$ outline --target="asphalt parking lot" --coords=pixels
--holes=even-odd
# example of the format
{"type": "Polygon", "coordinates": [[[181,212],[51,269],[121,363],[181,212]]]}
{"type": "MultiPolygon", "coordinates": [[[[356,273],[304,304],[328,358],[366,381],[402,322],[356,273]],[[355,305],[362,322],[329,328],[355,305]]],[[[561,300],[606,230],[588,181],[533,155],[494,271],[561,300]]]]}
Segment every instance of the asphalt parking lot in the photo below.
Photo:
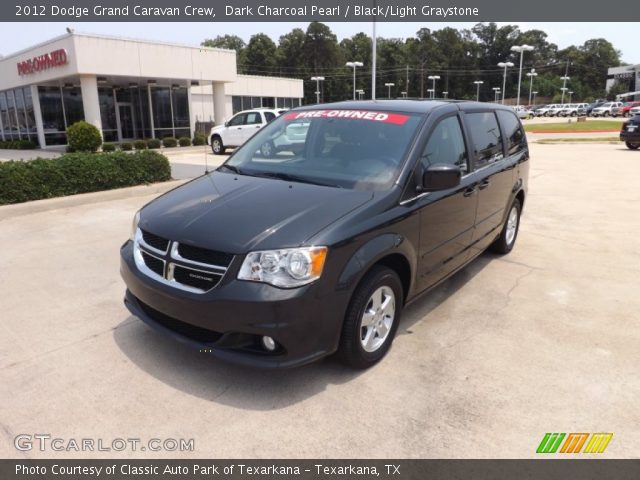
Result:
{"type": "Polygon", "coordinates": [[[530,186],[517,245],[511,254],[502,258],[488,253],[407,308],[392,350],[383,362],[366,372],[352,372],[330,359],[296,370],[268,372],[225,364],[161,337],[129,314],[122,304],[124,286],[119,276],[119,247],[127,238],[133,213],[153,196],[112,200],[2,219],[0,206],[0,379],[3,394],[0,404],[0,457],[65,458],[160,457],[227,458],[530,458],[546,432],[614,432],[614,436],[602,458],[638,458],[640,439],[638,420],[640,341],[639,249],[640,223],[640,153],[627,150],[623,145],[533,145],[530,186]],[[65,439],[89,437],[109,441],[115,438],[194,438],[195,452],[17,452],[12,444],[16,435],[41,433],[65,439]]]}

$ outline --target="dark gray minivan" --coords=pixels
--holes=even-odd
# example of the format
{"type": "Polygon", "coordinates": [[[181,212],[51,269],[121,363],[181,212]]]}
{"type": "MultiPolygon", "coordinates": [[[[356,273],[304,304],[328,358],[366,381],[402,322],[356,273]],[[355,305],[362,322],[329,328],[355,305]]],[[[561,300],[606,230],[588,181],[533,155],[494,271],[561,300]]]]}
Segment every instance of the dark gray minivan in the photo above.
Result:
{"type": "Polygon", "coordinates": [[[489,247],[504,255],[514,247],[527,190],[529,152],[523,127],[511,108],[475,102],[394,100],[349,102],[317,105],[291,110],[267,125],[233,153],[222,166],[153,200],[136,213],[130,239],[121,247],[121,272],[127,287],[125,303],[130,311],[149,325],[201,351],[223,359],[256,366],[287,367],[305,364],[337,352],[348,365],[363,369],[379,361],[390,349],[404,305],[462,268],[489,247]]]}

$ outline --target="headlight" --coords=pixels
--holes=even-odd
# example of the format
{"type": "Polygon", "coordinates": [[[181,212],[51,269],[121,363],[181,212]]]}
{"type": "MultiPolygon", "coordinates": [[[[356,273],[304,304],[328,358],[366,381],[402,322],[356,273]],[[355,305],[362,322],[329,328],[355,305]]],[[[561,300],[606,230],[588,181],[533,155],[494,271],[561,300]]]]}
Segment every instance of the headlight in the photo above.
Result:
{"type": "Polygon", "coordinates": [[[238,274],[238,279],[268,283],[278,287],[289,288],[298,287],[315,281],[321,276],[327,253],[327,247],[305,247],[299,248],[251,252],[247,255],[238,274]]]}
{"type": "Polygon", "coordinates": [[[130,240],[134,240],[138,226],[138,225],[140,218],[140,211],[137,211],[133,218],[131,230],[130,235],[130,240]]]}

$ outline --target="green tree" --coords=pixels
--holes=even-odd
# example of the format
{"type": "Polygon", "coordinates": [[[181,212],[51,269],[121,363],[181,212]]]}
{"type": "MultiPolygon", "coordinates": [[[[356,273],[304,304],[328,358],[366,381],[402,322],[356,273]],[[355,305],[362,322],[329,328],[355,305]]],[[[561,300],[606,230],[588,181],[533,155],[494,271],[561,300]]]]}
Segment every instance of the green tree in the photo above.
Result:
{"type": "Polygon", "coordinates": [[[252,36],[244,52],[245,67],[247,74],[258,75],[274,75],[276,72],[276,45],[270,37],[263,33],[259,33],[252,36]]]}

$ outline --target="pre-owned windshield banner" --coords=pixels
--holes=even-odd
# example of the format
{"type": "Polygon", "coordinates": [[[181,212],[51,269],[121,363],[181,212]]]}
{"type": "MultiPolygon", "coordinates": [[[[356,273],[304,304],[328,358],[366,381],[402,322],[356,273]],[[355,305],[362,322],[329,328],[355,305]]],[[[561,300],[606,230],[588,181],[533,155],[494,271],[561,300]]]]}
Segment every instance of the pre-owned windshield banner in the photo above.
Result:
{"type": "Polygon", "coordinates": [[[383,112],[359,110],[337,109],[330,110],[314,110],[288,113],[283,117],[289,121],[302,119],[325,118],[332,118],[358,120],[399,125],[404,125],[410,116],[405,115],[383,112]]]}
{"type": "Polygon", "coordinates": [[[319,0],[227,0],[223,2],[207,0],[105,0],[98,2],[88,2],[84,0],[17,0],[0,2],[0,21],[117,22],[128,21],[173,22],[266,22],[312,21],[333,22],[367,22],[371,21],[388,22],[482,22],[486,21],[609,22],[627,22],[640,20],[640,0],[563,0],[500,0],[319,0]]]}

